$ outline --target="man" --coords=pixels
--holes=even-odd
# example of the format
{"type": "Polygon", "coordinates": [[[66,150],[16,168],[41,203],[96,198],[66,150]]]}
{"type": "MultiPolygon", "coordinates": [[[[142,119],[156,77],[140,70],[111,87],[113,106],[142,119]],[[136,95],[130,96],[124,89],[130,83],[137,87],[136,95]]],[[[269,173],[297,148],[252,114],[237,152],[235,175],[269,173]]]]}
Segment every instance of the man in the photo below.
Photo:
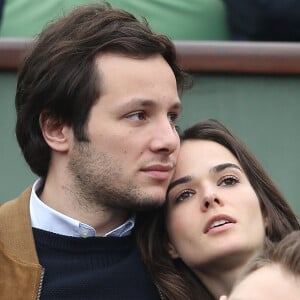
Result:
{"type": "Polygon", "coordinates": [[[293,300],[299,299],[300,287],[300,231],[294,231],[289,234],[282,240],[278,244],[270,245],[249,262],[244,273],[233,289],[229,297],[221,296],[219,300],[263,300],[267,299],[278,300],[286,299],[293,300]]]}
{"type": "Polygon", "coordinates": [[[6,203],[0,209],[0,299],[145,299],[159,299],[159,293],[146,272],[136,247],[133,233],[134,221],[134,212],[157,207],[163,203],[166,190],[175,166],[180,142],[174,125],[181,109],[181,103],[177,92],[185,86],[185,76],[176,63],[174,45],[167,37],[153,33],[148,26],[126,12],[99,5],[82,6],[49,25],[40,35],[20,71],[17,85],[16,102],[17,118],[16,135],[26,161],[39,179],[17,199],[6,203]]]}

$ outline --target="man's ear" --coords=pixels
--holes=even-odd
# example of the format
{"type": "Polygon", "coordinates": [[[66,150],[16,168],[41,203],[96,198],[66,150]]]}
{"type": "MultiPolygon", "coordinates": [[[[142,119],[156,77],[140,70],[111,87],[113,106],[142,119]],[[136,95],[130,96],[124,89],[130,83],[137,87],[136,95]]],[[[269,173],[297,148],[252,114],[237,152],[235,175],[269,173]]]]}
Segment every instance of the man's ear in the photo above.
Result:
{"type": "Polygon", "coordinates": [[[53,150],[60,152],[64,152],[69,150],[70,146],[70,139],[72,132],[71,127],[67,126],[54,117],[50,115],[46,112],[42,112],[40,115],[39,120],[41,131],[46,142],[53,150]]]}
{"type": "Polygon", "coordinates": [[[174,259],[179,258],[179,255],[176,249],[172,243],[170,242],[168,242],[168,252],[171,257],[172,258],[174,259]]]}

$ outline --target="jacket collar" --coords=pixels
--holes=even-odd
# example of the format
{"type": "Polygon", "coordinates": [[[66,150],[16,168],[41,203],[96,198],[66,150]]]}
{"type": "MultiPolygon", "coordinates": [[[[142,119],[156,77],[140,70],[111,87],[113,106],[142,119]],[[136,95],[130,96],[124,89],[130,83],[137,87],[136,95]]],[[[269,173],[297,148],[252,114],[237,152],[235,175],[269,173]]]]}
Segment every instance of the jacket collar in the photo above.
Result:
{"type": "Polygon", "coordinates": [[[1,222],[0,231],[0,242],[3,242],[5,246],[5,250],[10,253],[10,254],[27,263],[39,264],[38,257],[36,250],[35,245],[30,218],[29,205],[29,201],[32,187],[28,187],[18,198],[11,201],[5,203],[0,206],[0,218],[1,222]]]}

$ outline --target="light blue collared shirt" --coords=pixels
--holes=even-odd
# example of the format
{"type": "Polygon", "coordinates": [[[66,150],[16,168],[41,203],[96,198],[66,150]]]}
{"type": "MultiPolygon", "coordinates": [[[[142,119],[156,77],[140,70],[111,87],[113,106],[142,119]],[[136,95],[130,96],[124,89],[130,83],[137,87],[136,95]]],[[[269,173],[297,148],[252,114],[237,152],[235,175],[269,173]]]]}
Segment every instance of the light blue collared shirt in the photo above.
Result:
{"type": "MultiPolygon", "coordinates": [[[[96,230],[88,224],[82,223],[55,210],[48,206],[38,198],[37,192],[43,184],[43,180],[40,178],[35,181],[33,186],[30,198],[30,212],[32,227],[55,233],[68,236],[79,237],[94,237],[96,234],[96,230]]],[[[125,223],[114,229],[104,235],[106,237],[121,237],[125,236],[130,235],[135,224],[135,216],[129,218],[125,223]]]]}

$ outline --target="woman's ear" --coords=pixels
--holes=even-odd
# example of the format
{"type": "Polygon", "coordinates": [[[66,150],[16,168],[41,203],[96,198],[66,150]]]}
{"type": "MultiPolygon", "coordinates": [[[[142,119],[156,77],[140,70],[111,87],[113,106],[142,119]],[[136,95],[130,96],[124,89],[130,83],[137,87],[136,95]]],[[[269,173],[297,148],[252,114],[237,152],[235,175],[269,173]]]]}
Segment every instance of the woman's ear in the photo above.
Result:
{"type": "Polygon", "coordinates": [[[168,252],[172,259],[180,258],[179,257],[179,255],[176,249],[172,243],[170,242],[168,242],[168,252]]]}
{"type": "Polygon", "coordinates": [[[268,232],[269,218],[266,216],[263,217],[264,222],[265,232],[266,236],[268,236],[268,232]]]}
{"type": "Polygon", "coordinates": [[[69,150],[70,146],[70,141],[71,127],[67,126],[52,116],[50,116],[47,112],[43,112],[40,114],[39,121],[41,131],[46,142],[53,150],[60,152],[64,152],[69,150]]]}

